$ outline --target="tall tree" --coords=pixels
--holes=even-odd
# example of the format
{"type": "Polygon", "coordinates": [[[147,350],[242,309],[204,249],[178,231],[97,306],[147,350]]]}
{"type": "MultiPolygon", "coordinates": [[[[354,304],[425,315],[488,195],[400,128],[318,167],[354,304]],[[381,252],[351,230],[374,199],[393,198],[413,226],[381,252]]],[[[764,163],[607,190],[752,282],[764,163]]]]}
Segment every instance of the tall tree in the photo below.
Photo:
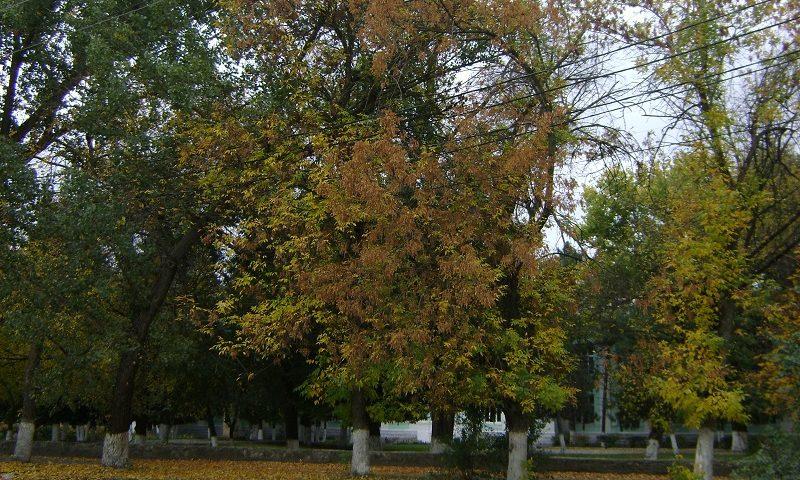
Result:
{"type": "MultiPolygon", "coordinates": [[[[671,119],[670,128],[680,127],[683,139],[703,149],[681,168],[705,170],[695,176],[710,175],[721,202],[727,202],[734,215],[746,223],[736,225],[743,234],[732,234],[716,258],[739,258],[736,274],[725,279],[708,307],[714,312],[705,329],[720,338],[700,350],[698,336],[684,344],[685,361],[705,348],[722,349],[733,377],[751,367],[737,362],[754,355],[737,353],[750,348],[747,337],[754,332],[737,296],[757,277],[773,275],[791,260],[790,253],[800,240],[797,224],[796,168],[789,147],[795,131],[791,126],[797,121],[797,84],[795,10],[790,2],[771,2],[751,5],[741,2],[710,2],[702,0],[644,2],[641,6],[643,20],[625,33],[645,47],[645,51],[665,61],[651,63],[653,85],[670,92],[665,112],[671,119]],[[741,64],[742,52],[746,52],[757,61],[752,68],[754,72],[741,80],[730,80],[743,74],[735,68],[741,64]]],[[[712,476],[710,458],[699,454],[694,468],[708,478],[712,476]]],[[[714,440],[706,432],[701,443],[714,440]]],[[[710,238],[706,248],[717,246],[710,238]]],[[[711,427],[716,419],[709,418],[707,427],[711,427]]]]}

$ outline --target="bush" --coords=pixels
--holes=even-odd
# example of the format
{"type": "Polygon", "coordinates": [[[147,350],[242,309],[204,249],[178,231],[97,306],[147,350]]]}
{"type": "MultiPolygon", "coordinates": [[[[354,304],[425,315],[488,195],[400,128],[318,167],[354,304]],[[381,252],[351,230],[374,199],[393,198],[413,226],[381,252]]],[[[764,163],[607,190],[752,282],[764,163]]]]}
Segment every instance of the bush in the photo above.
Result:
{"type": "Polygon", "coordinates": [[[779,431],[773,429],[765,434],[761,442],[761,446],[755,454],[741,461],[740,466],[734,473],[734,478],[745,480],[779,480],[800,479],[800,436],[779,431]]]}
{"type": "Polygon", "coordinates": [[[683,456],[677,455],[674,463],[669,467],[668,472],[668,478],[671,480],[702,480],[702,476],[695,473],[684,465],[680,463],[683,459],[683,456]]]}
{"type": "MultiPolygon", "coordinates": [[[[474,480],[497,479],[496,470],[505,469],[508,455],[508,436],[486,434],[483,430],[484,419],[481,411],[468,409],[462,418],[462,429],[460,438],[454,438],[444,456],[445,463],[449,471],[437,477],[449,480],[455,478],[462,480],[474,480]]],[[[537,420],[532,423],[529,432],[529,438],[538,438],[546,425],[546,420],[537,420]]],[[[537,452],[529,451],[529,455],[534,455],[527,463],[529,479],[533,479],[535,475],[534,470],[537,452]]]]}
{"type": "Polygon", "coordinates": [[[445,462],[451,472],[448,478],[455,477],[464,480],[472,480],[484,478],[488,478],[486,474],[479,469],[478,464],[482,458],[498,456],[502,458],[502,454],[496,450],[501,443],[496,438],[483,434],[483,414],[479,411],[467,411],[464,416],[462,429],[460,438],[454,438],[445,456],[445,462]]]}

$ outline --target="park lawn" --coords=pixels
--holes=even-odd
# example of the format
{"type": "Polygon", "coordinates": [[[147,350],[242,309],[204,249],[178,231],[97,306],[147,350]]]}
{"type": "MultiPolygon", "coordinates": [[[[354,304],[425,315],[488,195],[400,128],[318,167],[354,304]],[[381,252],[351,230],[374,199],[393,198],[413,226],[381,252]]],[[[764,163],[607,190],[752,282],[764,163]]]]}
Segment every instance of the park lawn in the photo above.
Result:
{"type": "MultiPolygon", "coordinates": [[[[28,464],[20,464],[6,459],[0,460],[0,479],[21,480],[48,480],[53,479],[84,480],[342,480],[349,479],[348,466],[344,464],[324,464],[272,462],[192,460],[135,460],[131,469],[118,470],[101,467],[95,459],[77,458],[39,458],[28,464]]],[[[433,469],[422,467],[379,467],[373,469],[372,480],[439,480],[451,476],[433,469]]],[[[538,478],[542,480],[665,480],[665,476],[638,474],[628,475],[560,472],[539,474],[538,478]]]]}
{"type": "MultiPolygon", "coordinates": [[[[587,453],[567,453],[563,454],[550,452],[541,455],[557,458],[613,460],[629,460],[644,461],[644,448],[640,451],[622,452],[613,452],[605,453],[596,451],[592,451],[587,453]]],[[[722,461],[735,462],[747,457],[745,454],[732,453],[727,450],[715,450],[714,457],[714,461],[722,461]]],[[[669,461],[673,461],[677,458],[672,451],[659,452],[658,460],[669,461]]],[[[688,462],[693,462],[695,453],[694,450],[680,453],[680,458],[688,462]]]]}

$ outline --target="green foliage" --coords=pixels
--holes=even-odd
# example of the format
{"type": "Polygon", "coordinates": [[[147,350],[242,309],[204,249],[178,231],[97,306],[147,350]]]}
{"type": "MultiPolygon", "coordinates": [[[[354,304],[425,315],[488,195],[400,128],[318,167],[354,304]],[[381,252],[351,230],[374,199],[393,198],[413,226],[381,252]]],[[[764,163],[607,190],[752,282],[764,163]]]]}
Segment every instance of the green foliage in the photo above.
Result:
{"type": "Polygon", "coordinates": [[[764,432],[765,439],[757,452],[741,461],[741,465],[736,468],[732,478],[742,480],[786,480],[800,478],[800,458],[797,454],[800,450],[800,436],[796,434],[783,432],[773,428],[764,432]]]}
{"type": "Polygon", "coordinates": [[[507,450],[504,442],[505,438],[501,437],[494,438],[487,435],[483,429],[484,420],[483,413],[480,409],[473,408],[467,410],[465,414],[461,416],[462,434],[453,440],[444,454],[445,463],[450,470],[447,478],[458,478],[462,480],[478,480],[492,477],[486,470],[486,459],[502,458],[507,450]]]}
{"type": "Polygon", "coordinates": [[[680,463],[682,456],[678,455],[675,460],[673,464],[668,468],[668,476],[669,480],[702,480],[702,475],[696,474],[690,469],[684,465],[680,463]]]}

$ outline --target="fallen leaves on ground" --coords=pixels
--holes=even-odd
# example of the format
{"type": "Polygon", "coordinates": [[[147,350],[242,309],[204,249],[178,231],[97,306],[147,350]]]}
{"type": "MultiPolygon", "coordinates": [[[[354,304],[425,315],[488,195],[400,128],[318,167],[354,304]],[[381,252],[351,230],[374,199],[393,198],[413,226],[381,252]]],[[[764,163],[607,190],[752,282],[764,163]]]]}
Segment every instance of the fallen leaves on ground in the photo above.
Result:
{"type": "MultiPolygon", "coordinates": [[[[9,473],[12,480],[48,480],[52,479],[85,480],[341,480],[350,479],[348,465],[290,462],[224,461],[208,460],[135,460],[131,469],[120,470],[102,467],[95,459],[63,458],[41,459],[26,465],[6,460],[0,462],[0,478],[9,473]]],[[[666,476],[639,474],[608,474],[568,472],[553,472],[538,475],[543,480],[664,480],[666,476]]],[[[371,480],[427,480],[435,469],[423,467],[394,467],[375,466],[371,480]]]]}

